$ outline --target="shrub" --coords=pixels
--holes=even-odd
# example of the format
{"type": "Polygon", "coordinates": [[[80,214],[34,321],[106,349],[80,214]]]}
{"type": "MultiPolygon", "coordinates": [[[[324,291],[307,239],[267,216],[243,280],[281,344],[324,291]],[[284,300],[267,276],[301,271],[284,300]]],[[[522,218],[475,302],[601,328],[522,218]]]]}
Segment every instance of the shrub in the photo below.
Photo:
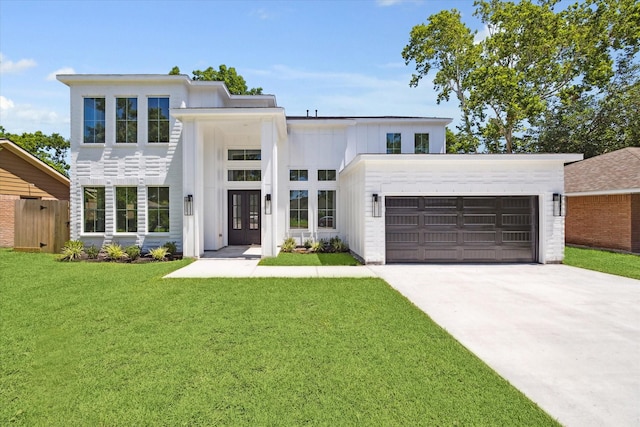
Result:
{"type": "Polygon", "coordinates": [[[329,242],[333,252],[346,252],[349,250],[348,245],[344,242],[337,236],[336,236],[332,238],[331,238],[329,242]]]}
{"type": "Polygon", "coordinates": [[[125,258],[126,254],[124,250],[120,244],[114,243],[106,245],[103,249],[106,254],[107,259],[117,261],[121,260],[125,258]]]}
{"type": "Polygon", "coordinates": [[[314,253],[322,252],[324,247],[324,246],[323,242],[320,241],[316,241],[311,244],[310,251],[314,253]]]}
{"type": "Polygon", "coordinates": [[[125,250],[126,255],[128,256],[131,261],[135,260],[139,258],[141,254],[141,250],[139,246],[135,245],[130,245],[132,246],[128,246],[125,250]]]}
{"type": "Polygon", "coordinates": [[[97,259],[99,254],[99,249],[94,245],[92,245],[86,249],[86,253],[89,259],[97,259]]]}
{"type": "Polygon", "coordinates": [[[293,252],[293,251],[296,247],[296,242],[294,238],[290,237],[285,239],[281,247],[281,251],[284,252],[293,252]]]}
{"type": "Polygon", "coordinates": [[[304,246],[306,249],[310,249],[314,243],[312,239],[306,239],[304,242],[304,246]]]}
{"type": "Polygon", "coordinates": [[[175,240],[174,242],[167,242],[162,246],[165,247],[167,249],[167,253],[173,255],[175,255],[177,252],[177,248],[175,240]]]}
{"type": "Polygon", "coordinates": [[[72,261],[79,260],[82,256],[84,252],[84,243],[79,240],[68,240],[65,244],[62,250],[62,254],[61,261],[72,261]]]}
{"type": "Polygon", "coordinates": [[[154,260],[159,261],[164,261],[166,256],[167,256],[168,252],[167,248],[164,246],[162,246],[157,248],[149,250],[149,253],[154,260]]]}

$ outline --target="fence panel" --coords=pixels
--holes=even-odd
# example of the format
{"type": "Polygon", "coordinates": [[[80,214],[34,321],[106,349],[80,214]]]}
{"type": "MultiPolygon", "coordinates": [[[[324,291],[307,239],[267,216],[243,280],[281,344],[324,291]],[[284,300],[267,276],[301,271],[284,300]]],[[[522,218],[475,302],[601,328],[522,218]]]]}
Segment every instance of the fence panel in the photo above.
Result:
{"type": "Polygon", "coordinates": [[[14,250],[40,252],[59,253],[67,240],[69,240],[69,202],[61,200],[43,200],[25,199],[16,201],[15,208],[14,250]]]}

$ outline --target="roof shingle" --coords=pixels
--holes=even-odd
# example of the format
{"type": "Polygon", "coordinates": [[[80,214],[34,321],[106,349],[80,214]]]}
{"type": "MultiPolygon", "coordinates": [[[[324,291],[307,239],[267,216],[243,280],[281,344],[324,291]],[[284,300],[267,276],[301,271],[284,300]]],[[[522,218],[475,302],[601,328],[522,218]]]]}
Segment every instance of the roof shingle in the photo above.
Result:
{"type": "Polygon", "coordinates": [[[640,147],[629,147],[604,154],[565,166],[565,193],[604,192],[608,191],[617,192],[624,190],[632,190],[636,192],[640,191],[640,147]]]}

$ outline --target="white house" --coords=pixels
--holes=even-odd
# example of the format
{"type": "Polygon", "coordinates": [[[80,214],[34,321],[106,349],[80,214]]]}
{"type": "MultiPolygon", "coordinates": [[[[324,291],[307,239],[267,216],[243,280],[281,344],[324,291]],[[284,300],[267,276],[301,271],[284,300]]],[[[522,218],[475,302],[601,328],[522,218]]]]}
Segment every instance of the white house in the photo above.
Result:
{"type": "Polygon", "coordinates": [[[288,117],[272,95],[232,96],[222,82],[193,81],[186,75],[59,75],[57,79],[71,87],[71,237],[98,246],[115,241],[124,245],[136,244],[148,250],[174,240],[186,256],[198,257],[229,245],[260,244],[263,256],[274,256],[286,236],[302,240],[341,237],[358,257],[368,263],[405,262],[560,262],[564,254],[564,219],[561,212],[564,164],[583,158],[574,154],[480,155],[449,155],[445,149],[445,127],[452,119],[431,117],[315,117],[288,117]]]}

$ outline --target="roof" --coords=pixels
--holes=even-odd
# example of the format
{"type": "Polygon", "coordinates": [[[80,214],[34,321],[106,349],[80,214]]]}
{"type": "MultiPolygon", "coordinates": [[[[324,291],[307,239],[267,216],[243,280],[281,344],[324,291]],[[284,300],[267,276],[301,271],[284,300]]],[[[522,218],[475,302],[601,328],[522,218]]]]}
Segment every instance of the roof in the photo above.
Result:
{"type": "Polygon", "coordinates": [[[30,153],[8,139],[0,139],[0,149],[6,149],[33,166],[67,186],[70,186],[70,179],[53,168],[30,153]]]}
{"type": "Polygon", "coordinates": [[[594,157],[575,163],[565,166],[565,193],[589,193],[594,195],[601,194],[619,194],[640,192],[640,147],[629,147],[594,157]]]}

